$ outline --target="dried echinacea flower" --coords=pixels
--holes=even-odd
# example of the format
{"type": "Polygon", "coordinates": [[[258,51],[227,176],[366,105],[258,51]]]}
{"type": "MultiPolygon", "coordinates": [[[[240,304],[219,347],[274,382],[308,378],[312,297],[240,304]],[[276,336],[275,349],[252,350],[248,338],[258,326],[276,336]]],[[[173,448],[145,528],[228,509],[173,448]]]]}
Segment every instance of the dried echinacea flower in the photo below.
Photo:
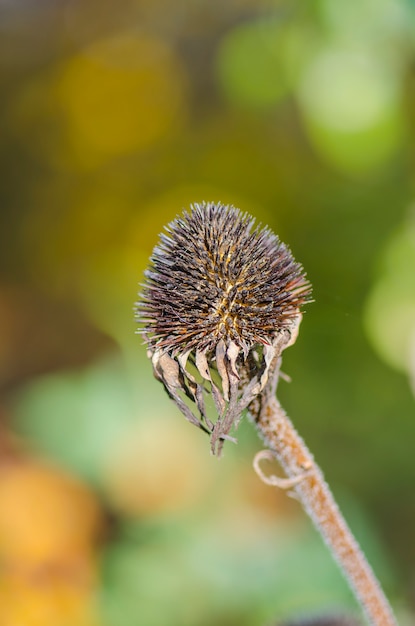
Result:
{"type": "Polygon", "coordinates": [[[152,256],[137,311],[138,318],[155,374],[187,419],[210,434],[213,452],[220,453],[233,425],[237,424],[245,407],[268,448],[255,456],[254,468],[263,481],[275,487],[292,490],[311,518],[340,566],[371,624],[375,626],[397,626],[392,610],[370,566],[341,514],[319,467],[276,398],[282,351],[296,340],[302,305],[310,301],[311,288],[302,268],[293,258],[288,248],[269,230],[255,225],[254,219],[233,207],[214,203],[193,204],[190,212],[178,217],[168,226],[152,256]],[[286,474],[285,478],[264,474],[261,462],[277,459],[286,474]],[[216,422],[209,417],[207,407],[212,396],[217,415],[216,422]]]}
{"type": "Polygon", "coordinates": [[[242,412],[263,389],[268,380],[269,368],[275,354],[275,340],[283,329],[295,333],[300,318],[300,307],[310,299],[311,287],[300,264],[295,261],[290,251],[269,229],[258,226],[253,218],[234,207],[215,203],[193,204],[190,212],[186,212],[168,225],[151,257],[137,312],[156,378],[162,382],[167,392],[190,422],[210,433],[213,452],[219,452],[233,425],[237,426],[242,412]],[[215,423],[208,415],[206,397],[212,395],[217,414],[215,423]],[[191,409],[185,397],[193,401],[196,411],[191,409]]]}

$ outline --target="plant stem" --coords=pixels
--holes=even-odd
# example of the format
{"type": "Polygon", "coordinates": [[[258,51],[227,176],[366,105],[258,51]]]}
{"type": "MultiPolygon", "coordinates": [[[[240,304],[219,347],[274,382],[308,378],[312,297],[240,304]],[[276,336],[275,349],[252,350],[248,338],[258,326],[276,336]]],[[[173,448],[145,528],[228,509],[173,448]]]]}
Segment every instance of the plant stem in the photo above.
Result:
{"type": "Polygon", "coordinates": [[[322,536],[344,574],[351,588],[365,613],[369,623],[375,626],[398,626],[391,607],[362,551],[346,523],[337,505],[320,469],[316,464],[312,455],[277,400],[276,393],[281,358],[279,355],[274,365],[273,381],[264,390],[259,400],[250,407],[251,416],[262,438],[284,470],[288,478],[294,479],[292,489],[322,536]]]}

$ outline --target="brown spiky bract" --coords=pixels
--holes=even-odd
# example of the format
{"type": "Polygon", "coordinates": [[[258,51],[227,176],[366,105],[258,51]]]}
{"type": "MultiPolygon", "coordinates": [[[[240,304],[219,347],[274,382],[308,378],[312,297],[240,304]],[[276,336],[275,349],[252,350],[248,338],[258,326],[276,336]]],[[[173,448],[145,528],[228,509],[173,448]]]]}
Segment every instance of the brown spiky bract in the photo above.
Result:
{"type": "Polygon", "coordinates": [[[290,251],[269,229],[256,226],[253,218],[233,207],[211,202],[193,205],[190,214],[186,212],[168,225],[152,255],[138,310],[139,319],[143,326],[144,335],[151,349],[159,349],[175,355],[196,348],[204,352],[212,351],[221,339],[234,342],[246,354],[256,344],[269,344],[276,333],[298,314],[299,308],[310,299],[310,285],[305,278],[302,266],[295,261],[290,251]]]}

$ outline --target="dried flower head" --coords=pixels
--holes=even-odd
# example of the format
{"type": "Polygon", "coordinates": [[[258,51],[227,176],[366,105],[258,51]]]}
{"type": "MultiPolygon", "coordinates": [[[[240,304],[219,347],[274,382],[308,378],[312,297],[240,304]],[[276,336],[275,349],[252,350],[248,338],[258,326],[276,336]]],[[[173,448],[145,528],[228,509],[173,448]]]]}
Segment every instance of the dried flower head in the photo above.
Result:
{"type": "Polygon", "coordinates": [[[294,332],[300,318],[300,307],[310,299],[311,287],[300,264],[295,261],[290,251],[269,229],[256,226],[253,218],[234,207],[211,202],[192,205],[190,212],[178,217],[167,226],[152,254],[137,311],[142,333],[146,342],[156,378],[162,381],[169,395],[189,420],[211,434],[213,451],[220,451],[224,439],[229,439],[230,428],[239,421],[242,412],[264,387],[268,379],[268,370],[275,354],[274,341],[283,330],[294,332]],[[218,415],[215,425],[207,415],[205,396],[211,392],[218,415]],[[198,414],[193,413],[185,396],[196,404],[198,414]]]}

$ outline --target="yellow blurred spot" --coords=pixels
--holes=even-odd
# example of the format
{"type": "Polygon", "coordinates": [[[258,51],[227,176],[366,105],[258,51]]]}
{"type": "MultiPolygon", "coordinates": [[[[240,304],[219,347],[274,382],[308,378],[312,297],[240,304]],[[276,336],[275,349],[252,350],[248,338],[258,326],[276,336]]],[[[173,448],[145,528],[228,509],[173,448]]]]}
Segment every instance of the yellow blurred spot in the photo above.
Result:
{"type": "Polygon", "coordinates": [[[75,578],[58,576],[54,573],[40,573],[12,576],[10,575],[0,580],[0,626],[98,626],[99,622],[91,598],[91,590],[75,578]]]}
{"type": "Polygon", "coordinates": [[[184,110],[184,77],[181,65],[171,48],[159,40],[148,37],[133,37],[125,35],[121,37],[98,42],[68,62],[57,85],[57,98],[66,116],[68,138],[79,161],[86,166],[101,162],[107,158],[137,150],[144,150],[173,130],[180,128],[184,110]]]}
{"type": "Polygon", "coordinates": [[[0,626],[99,626],[94,601],[96,573],[95,545],[99,522],[98,507],[93,497],[81,485],[57,472],[32,460],[19,457],[3,460],[0,475],[0,557],[2,564],[0,580],[0,626]]]}

